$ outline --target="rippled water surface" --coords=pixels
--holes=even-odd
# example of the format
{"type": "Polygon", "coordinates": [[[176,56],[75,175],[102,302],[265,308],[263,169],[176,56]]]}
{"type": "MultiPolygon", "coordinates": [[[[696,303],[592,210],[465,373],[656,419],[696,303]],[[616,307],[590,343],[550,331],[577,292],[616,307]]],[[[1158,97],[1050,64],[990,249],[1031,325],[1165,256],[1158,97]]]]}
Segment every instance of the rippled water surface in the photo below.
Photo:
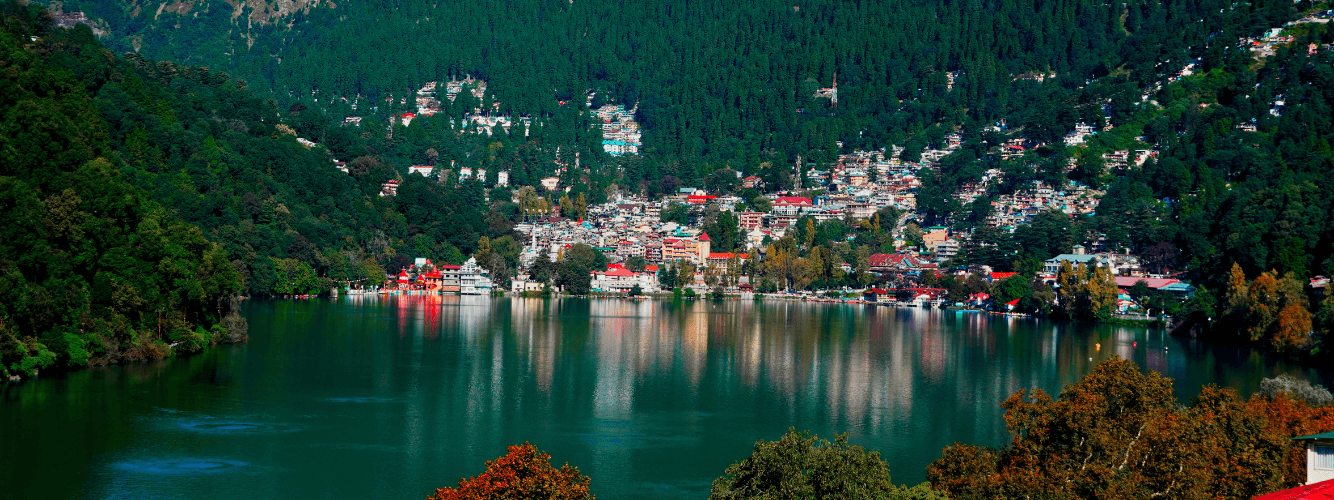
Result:
{"type": "Polygon", "coordinates": [[[592,477],[592,491],[600,498],[702,498],[727,465],[746,457],[756,439],[775,439],[792,426],[828,436],[847,431],[852,442],[883,453],[898,483],[920,483],[925,466],[953,441],[1001,446],[1007,437],[998,404],[1016,390],[1037,387],[1053,393],[1087,373],[1096,362],[1118,354],[1176,379],[1176,394],[1185,401],[1209,382],[1252,393],[1262,377],[1290,372],[1331,384],[1331,374],[1291,366],[1252,351],[1176,339],[1152,329],[1070,324],[960,312],[789,302],[698,302],[414,296],[297,301],[250,301],[246,305],[252,341],[177,360],[85,371],[0,388],[0,496],[16,498],[415,499],[480,472],[509,445],[529,441],[592,477]]]}

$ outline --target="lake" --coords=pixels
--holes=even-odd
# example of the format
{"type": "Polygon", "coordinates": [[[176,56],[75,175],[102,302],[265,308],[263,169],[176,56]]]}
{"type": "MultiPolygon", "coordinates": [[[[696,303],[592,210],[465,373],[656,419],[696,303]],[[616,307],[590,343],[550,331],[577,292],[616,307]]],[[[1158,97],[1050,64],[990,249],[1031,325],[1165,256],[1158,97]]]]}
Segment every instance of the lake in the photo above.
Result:
{"type": "Polygon", "coordinates": [[[244,306],[252,337],[248,344],[218,347],[200,355],[138,365],[91,369],[0,388],[0,483],[9,498],[416,499],[479,473],[509,445],[530,441],[552,455],[555,466],[568,462],[592,478],[591,489],[600,499],[702,498],[728,465],[747,457],[756,439],[776,440],[791,426],[829,438],[846,431],[852,443],[882,453],[896,483],[915,484],[925,479],[924,467],[953,441],[998,446],[1008,440],[999,403],[1016,390],[1035,387],[1054,393],[1085,375],[1098,361],[1118,355],[1175,379],[1177,396],[1185,402],[1210,382],[1251,394],[1262,378],[1288,372],[1330,386],[1334,374],[1294,366],[1258,352],[1171,337],[1159,329],[1069,323],[962,312],[787,301],[704,301],[492,298],[471,296],[389,296],[296,301],[250,300],[244,306]]]}

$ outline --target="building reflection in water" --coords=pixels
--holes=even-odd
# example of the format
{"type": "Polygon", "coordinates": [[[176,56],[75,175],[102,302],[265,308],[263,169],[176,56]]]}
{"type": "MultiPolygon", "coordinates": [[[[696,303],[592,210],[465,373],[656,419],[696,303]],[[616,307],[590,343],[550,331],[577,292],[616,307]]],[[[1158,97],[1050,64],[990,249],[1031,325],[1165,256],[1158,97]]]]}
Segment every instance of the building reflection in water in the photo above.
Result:
{"type": "MultiPolygon", "coordinates": [[[[921,457],[923,441],[933,450],[957,441],[1000,446],[1007,435],[999,403],[1018,390],[1039,388],[1055,395],[1103,361],[1117,355],[1173,377],[1194,377],[1180,386],[1178,397],[1188,398],[1198,391],[1200,377],[1186,371],[1264,362],[1256,358],[1216,360],[1210,355],[1186,355],[1192,344],[1149,329],[1065,323],[971,312],[779,301],[686,301],[607,299],[555,299],[430,296],[389,298],[403,341],[413,341],[410,363],[444,363],[450,365],[437,389],[467,394],[451,408],[447,396],[411,393],[437,411],[461,415],[460,444],[469,449],[482,446],[490,436],[512,430],[518,419],[565,414],[569,421],[544,424],[574,436],[588,447],[590,473],[609,481],[630,480],[625,466],[646,449],[693,444],[710,422],[730,422],[752,439],[774,439],[791,425],[826,436],[849,431],[855,439],[919,470],[933,457],[921,457]],[[439,344],[446,351],[423,355],[419,342],[439,344]]],[[[413,404],[406,418],[416,418],[427,411],[413,404]]],[[[409,386],[429,385],[410,375],[409,386]]],[[[413,435],[430,432],[408,426],[413,435]]],[[[1227,372],[1209,375],[1226,380],[1227,372]]]]}

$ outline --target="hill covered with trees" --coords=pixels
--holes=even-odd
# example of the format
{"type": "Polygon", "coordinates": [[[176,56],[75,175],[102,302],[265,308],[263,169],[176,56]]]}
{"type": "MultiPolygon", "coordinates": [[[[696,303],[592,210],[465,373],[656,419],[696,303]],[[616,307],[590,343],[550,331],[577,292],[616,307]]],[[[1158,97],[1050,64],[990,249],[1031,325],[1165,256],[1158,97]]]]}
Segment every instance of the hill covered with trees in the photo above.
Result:
{"type": "Polygon", "coordinates": [[[339,283],[381,284],[388,269],[410,263],[410,254],[459,264],[487,237],[494,238],[498,262],[518,257],[507,215],[518,211],[507,196],[491,206],[479,181],[441,183],[415,176],[402,179],[397,197],[378,197],[383,181],[403,177],[362,146],[346,174],[334,167],[329,149],[303,147],[294,135],[303,117],[300,111],[281,112],[273,101],[257,97],[229,74],[133,56],[117,57],[102,46],[86,25],[67,30],[55,27],[48,12],[36,6],[0,2],[0,88],[0,162],[0,230],[5,231],[0,246],[0,362],[7,376],[33,375],[37,369],[129,361],[197,350],[211,343],[245,339],[245,322],[235,314],[235,295],[321,294],[339,283]]]}
{"type": "Polygon", "coordinates": [[[1293,3],[1268,0],[1245,3],[1216,0],[1111,3],[1076,0],[1011,2],[914,0],[905,2],[709,1],[686,4],[662,0],[586,1],[547,0],[450,2],[411,0],[381,3],[181,1],[164,10],[138,0],[61,2],[65,11],[84,11],[107,32],[106,43],[116,51],[134,51],[153,59],[225,70],[252,83],[259,93],[284,105],[303,99],[363,98],[363,106],[396,107],[426,81],[441,81],[469,74],[492,82],[487,91],[507,114],[554,115],[564,100],[578,104],[590,89],[621,103],[638,103],[655,171],[685,179],[703,178],[725,164],[754,169],[766,161],[785,165],[799,154],[818,162],[832,160],[841,140],[848,148],[937,141],[950,127],[967,122],[1029,124],[1034,134],[1059,136],[1080,119],[1093,123],[1103,119],[1101,97],[1081,88],[1091,79],[1115,73],[1128,75],[1127,85],[1155,81],[1163,69],[1220,48],[1215,41],[1230,41],[1282,23],[1294,13],[1293,3]],[[815,90],[832,86],[837,79],[836,101],[815,96],[815,90]]]}

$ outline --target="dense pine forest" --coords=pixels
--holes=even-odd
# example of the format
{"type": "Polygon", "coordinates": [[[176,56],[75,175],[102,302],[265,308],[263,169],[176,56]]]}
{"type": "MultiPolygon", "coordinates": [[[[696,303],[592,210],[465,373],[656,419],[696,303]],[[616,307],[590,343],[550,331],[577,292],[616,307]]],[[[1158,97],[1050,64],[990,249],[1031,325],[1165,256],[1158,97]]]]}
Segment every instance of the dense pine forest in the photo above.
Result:
{"type": "Polygon", "coordinates": [[[382,284],[386,266],[401,265],[408,254],[439,254],[443,260],[462,261],[483,236],[508,234],[504,221],[489,226],[481,184],[442,185],[417,178],[404,181],[398,197],[376,197],[383,181],[397,175],[370,157],[353,163],[350,176],[332,167],[327,152],[314,152],[299,145],[271,100],[259,99],[228,74],[135,57],[119,58],[100,45],[86,25],[72,31],[56,28],[43,8],[0,3],[3,33],[0,111],[1,206],[0,271],[4,279],[0,312],[0,361],[6,376],[33,375],[39,369],[150,359],[246,338],[245,323],[235,312],[237,295],[318,294],[340,283],[382,284]]]}
{"type": "Polygon", "coordinates": [[[285,105],[297,100],[362,96],[366,103],[408,96],[424,82],[471,75],[493,82],[489,90],[507,114],[552,115],[563,101],[579,101],[587,90],[603,92],[617,102],[638,104],[655,171],[687,179],[705,176],[725,164],[754,169],[763,163],[786,164],[798,153],[816,161],[832,159],[841,140],[846,147],[878,147],[939,138],[945,128],[966,123],[988,124],[1001,119],[1031,125],[1028,134],[1060,136],[1077,120],[1102,121],[1101,103],[1110,93],[1148,84],[1205,52],[1223,52],[1225,43],[1282,23],[1292,15],[1293,3],[1267,0],[1245,3],[1216,0],[1110,3],[1074,1],[737,2],[640,0],[624,2],[549,0],[451,2],[290,2],[248,2],[203,1],[177,2],[165,11],[143,1],[63,2],[64,10],[81,10],[101,21],[113,51],[134,51],[153,59],[224,70],[252,82],[256,91],[285,105]],[[1080,88],[1089,80],[1115,73],[1129,77],[1097,94],[1080,88]],[[811,97],[815,89],[832,85],[837,77],[838,103],[811,97]],[[955,91],[947,92],[947,72],[956,74],[955,91]],[[1032,77],[1055,75],[1048,85],[1032,77]]]}

